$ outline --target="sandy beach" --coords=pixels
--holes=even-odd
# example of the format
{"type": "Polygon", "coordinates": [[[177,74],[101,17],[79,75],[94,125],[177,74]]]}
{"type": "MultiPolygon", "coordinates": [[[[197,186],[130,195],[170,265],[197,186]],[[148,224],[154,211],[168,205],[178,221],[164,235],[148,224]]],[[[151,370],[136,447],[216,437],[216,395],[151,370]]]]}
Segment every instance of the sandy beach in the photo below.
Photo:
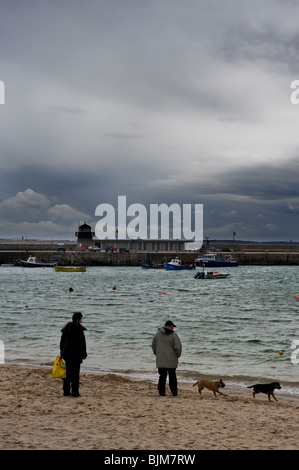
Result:
{"type": "Polygon", "coordinates": [[[169,393],[164,397],[157,396],[156,384],[145,382],[136,382],[114,375],[97,375],[81,373],[81,398],[62,397],[62,380],[51,378],[51,369],[28,366],[4,365],[0,366],[1,397],[0,402],[0,450],[203,450],[297,450],[299,443],[299,400],[284,396],[282,390],[275,392],[279,402],[268,402],[267,396],[261,394],[253,398],[251,391],[238,393],[226,387],[224,391],[225,395],[215,398],[210,391],[204,390],[201,399],[196,388],[188,385],[179,385],[179,397],[172,397],[169,393]]]}

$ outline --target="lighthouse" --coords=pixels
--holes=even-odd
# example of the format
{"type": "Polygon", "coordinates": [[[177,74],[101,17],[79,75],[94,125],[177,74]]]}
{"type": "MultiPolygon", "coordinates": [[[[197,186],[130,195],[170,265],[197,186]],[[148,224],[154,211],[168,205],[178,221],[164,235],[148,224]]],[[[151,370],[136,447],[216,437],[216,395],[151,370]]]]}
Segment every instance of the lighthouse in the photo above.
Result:
{"type": "Polygon", "coordinates": [[[77,232],[75,233],[77,237],[77,244],[82,247],[85,246],[89,246],[93,244],[92,242],[93,236],[96,234],[92,231],[91,226],[89,226],[85,221],[84,224],[80,225],[77,232]]]}

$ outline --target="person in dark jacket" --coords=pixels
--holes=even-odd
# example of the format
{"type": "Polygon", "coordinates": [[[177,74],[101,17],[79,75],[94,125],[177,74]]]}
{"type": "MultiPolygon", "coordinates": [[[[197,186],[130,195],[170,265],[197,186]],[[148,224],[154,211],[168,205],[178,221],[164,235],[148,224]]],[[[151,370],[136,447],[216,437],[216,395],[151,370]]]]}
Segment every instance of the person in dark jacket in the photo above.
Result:
{"type": "Polygon", "coordinates": [[[178,359],[181,355],[182,351],[182,347],[181,342],[177,334],[172,329],[177,326],[170,320],[165,323],[164,327],[158,329],[158,331],[155,335],[152,342],[152,348],[156,358],[156,364],[159,374],[158,389],[160,396],[165,396],[167,373],[169,376],[169,386],[173,396],[177,396],[178,392],[177,385],[176,369],[178,365],[178,359]]]}
{"type": "Polygon", "coordinates": [[[70,394],[74,397],[79,397],[79,383],[80,367],[83,360],[87,358],[86,343],[84,332],[86,328],[82,326],[82,320],[83,316],[81,312],[75,312],[72,317],[72,322],[67,323],[61,330],[62,333],[60,343],[61,357],[65,360],[66,366],[66,377],[63,384],[63,391],[65,396],[70,396],[70,394]]]}

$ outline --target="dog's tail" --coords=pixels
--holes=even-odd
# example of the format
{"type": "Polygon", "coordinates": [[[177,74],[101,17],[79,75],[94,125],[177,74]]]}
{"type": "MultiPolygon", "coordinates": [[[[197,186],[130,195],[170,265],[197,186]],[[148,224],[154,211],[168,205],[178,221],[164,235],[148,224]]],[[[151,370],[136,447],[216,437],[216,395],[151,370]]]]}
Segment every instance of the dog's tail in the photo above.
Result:
{"type": "Polygon", "coordinates": [[[255,386],[253,385],[251,386],[247,386],[247,388],[253,388],[255,386]]]}
{"type": "Polygon", "coordinates": [[[192,385],[195,386],[198,384],[198,380],[197,382],[192,385]]]}

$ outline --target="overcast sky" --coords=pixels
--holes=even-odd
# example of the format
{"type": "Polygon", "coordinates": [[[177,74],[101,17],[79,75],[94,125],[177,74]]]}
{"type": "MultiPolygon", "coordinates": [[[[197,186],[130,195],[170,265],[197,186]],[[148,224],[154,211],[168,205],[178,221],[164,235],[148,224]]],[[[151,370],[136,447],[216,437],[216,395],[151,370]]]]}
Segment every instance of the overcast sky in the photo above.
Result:
{"type": "Polygon", "coordinates": [[[234,231],[237,239],[261,241],[299,240],[299,105],[291,103],[291,82],[299,78],[299,3],[293,0],[100,0],[13,0],[1,2],[0,27],[0,78],[5,84],[5,104],[0,105],[1,174],[0,179],[0,238],[74,239],[78,224],[86,221],[94,228],[98,219],[95,215],[96,206],[107,202],[116,207],[118,195],[126,195],[128,204],[204,204],[203,234],[213,239],[232,239],[234,231]]]}

